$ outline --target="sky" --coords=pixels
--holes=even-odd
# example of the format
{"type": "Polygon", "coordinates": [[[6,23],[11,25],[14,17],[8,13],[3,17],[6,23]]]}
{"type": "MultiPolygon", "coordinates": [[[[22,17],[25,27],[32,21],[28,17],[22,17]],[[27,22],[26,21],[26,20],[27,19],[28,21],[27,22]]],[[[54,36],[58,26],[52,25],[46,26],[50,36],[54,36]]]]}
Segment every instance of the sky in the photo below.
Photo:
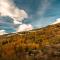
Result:
{"type": "Polygon", "coordinates": [[[55,21],[53,20],[55,20],[60,17],[60,0],[15,0],[16,5],[20,8],[25,9],[26,12],[27,10],[27,12],[30,17],[31,18],[29,18],[23,21],[26,23],[31,23],[33,26],[38,27],[46,25],[51,23],[55,21]]]}
{"type": "MultiPolygon", "coordinates": [[[[13,3],[11,4],[12,6],[11,7],[14,5],[15,7],[14,8],[16,8],[16,7],[19,8],[17,10],[20,9],[20,10],[23,10],[24,13],[24,18],[20,19],[20,21],[19,22],[22,21],[22,26],[26,25],[26,28],[28,26],[29,27],[30,26],[32,28],[33,27],[33,29],[40,28],[47,26],[48,25],[52,24],[53,23],[60,18],[60,0],[12,0],[13,3]],[[29,25],[29,24],[31,24],[29,25]]],[[[12,19],[19,20],[19,18],[18,19],[14,18],[16,16],[8,15],[8,16],[5,14],[4,16],[3,13],[2,14],[3,16],[0,16],[0,30],[3,30],[3,29],[9,32],[13,32],[16,31],[16,27],[18,27],[18,28],[20,27],[20,24],[13,24],[13,20],[12,19]],[[11,18],[11,17],[13,17],[11,18]],[[19,27],[18,26],[19,26],[19,27]]],[[[21,18],[20,14],[19,17],[21,18]]],[[[20,11],[20,13],[22,12],[20,11]]],[[[25,30],[27,29],[27,28],[25,30]]],[[[3,0],[4,1],[4,0],[3,0]]],[[[16,14],[16,13],[15,13],[16,14]]]]}

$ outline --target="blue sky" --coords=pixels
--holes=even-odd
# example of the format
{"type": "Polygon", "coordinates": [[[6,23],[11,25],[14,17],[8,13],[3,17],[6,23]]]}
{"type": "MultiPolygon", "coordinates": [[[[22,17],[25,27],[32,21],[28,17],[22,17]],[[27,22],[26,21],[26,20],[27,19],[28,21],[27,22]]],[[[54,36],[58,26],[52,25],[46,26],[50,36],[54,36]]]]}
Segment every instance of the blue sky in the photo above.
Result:
{"type": "MultiPolygon", "coordinates": [[[[40,27],[43,27],[46,26],[52,23],[58,18],[60,18],[60,0],[13,0],[15,4],[19,8],[25,10],[27,13],[29,17],[29,18],[27,18],[27,19],[23,20],[23,23],[25,23],[25,24],[32,24],[32,25],[34,28],[40,28],[40,27]]],[[[10,27],[11,26],[11,24],[8,25],[9,22],[12,23],[12,21],[8,19],[10,19],[9,17],[5,17],[3,19],[5,19],[5,21],[8,20],[7,24],[4,25],[4,24],[0,24],[0,29],[1,29],[1,25],[2,25],[2,28],[6,28],[4,26],[10,27]],[[7,25],[8,25],[8,26],[7,25]]],[[[8,31],[10,29],[10,32],[15,30],[13,30],[13,27],[10,28],[8,28],[8,31]]],[[[0,19],[1,19],[1,16],[0,19]]],[[[6,30],[7,30],[7,29],[6,30]]]]}
{"type": "Polygon", "coordinates": [[[60,0],[14,0],[15,3],[17,7],[18,7],[25,10],[28,14],[28,15],[32,17],[25,20],[23,21],[26,23],[31,23],[34,27],[38,28],[44,26],[45,26],[52,23],[53,22],[58,18],[60,17],[60,0]]]}

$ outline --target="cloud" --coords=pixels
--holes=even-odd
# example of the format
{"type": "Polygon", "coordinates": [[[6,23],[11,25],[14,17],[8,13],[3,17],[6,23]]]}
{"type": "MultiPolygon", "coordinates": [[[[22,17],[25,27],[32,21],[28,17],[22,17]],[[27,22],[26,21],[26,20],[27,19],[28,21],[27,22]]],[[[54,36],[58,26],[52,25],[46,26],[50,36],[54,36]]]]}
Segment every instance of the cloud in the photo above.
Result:
{"type": "MultiPolygon", "coordinates": [[[[26,18],[28,18],[28,15],[25,10],[24,10],[17,8],[12,0],[0,0],[0,16],[8,16],[12,18],[13,19],[13,23],[16,25],[17,24],[21,24],[17,27],[16,28],[16,32],[25,31],[32,30],[33,28],[31,24],[26,24],[22,23],[22,19],[23,20],[26,18]]],[[[0,30],[1,35],[6,33],[5,30],[0,30]]]]}
{"type": "Polygon", "coordinates": [[[14,19],[12,20],[16,20],[21,21],[25,19],[23,18],[28,18],[28,16],[26,12],[26,11],[20,9],[16,7],[13,1],[11,0],[0,0],[0,16],[8,16],[12,18],[14,19]]]}
{"type": "Polygon", "coordinates": [[[56,21],[51,24],[55,24],[60,23],[60,18],[56,19],[56,21]]]}
{"type": "Polygon", "coordinates": [[[7,34],[5,30],[0,30],[0,35],[7,34]]]}
{"type": "Polygon", "coordinates": [[[13,24],[22,24],[22,22],[16,20],[12,21],[15,23],[13,24]]]}
{"type": "Polygon", "coordinates": [[[16,32],[27,31],[34,29],[33,28],[31,24],[24,24],[20,25],[17,29],[16,32]]]}

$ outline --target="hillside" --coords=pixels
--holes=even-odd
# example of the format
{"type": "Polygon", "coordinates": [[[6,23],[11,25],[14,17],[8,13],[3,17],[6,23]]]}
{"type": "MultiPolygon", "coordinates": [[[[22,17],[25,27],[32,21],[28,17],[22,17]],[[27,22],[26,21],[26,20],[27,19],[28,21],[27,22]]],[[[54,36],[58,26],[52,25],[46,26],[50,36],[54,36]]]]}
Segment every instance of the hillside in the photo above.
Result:
{"type": "Polygon", "coordinates": [[[60,23],[54,25],[50,25],[46,27],[38,29],[36,29],[29,31],[22,32],[14,33],[3,35],[0,36],[0,60],[60,60],[60,23]]]}

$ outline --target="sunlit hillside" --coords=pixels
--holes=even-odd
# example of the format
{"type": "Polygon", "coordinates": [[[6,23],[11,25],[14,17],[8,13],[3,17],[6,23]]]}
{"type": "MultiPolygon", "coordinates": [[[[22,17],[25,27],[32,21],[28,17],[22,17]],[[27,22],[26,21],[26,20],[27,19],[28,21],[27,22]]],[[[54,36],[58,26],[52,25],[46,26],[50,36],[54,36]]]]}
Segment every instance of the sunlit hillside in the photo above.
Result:
{"type": "Polygon", "coordinates": [[[46,27],[38,29],[36,29],[29,31],[22,32],[14,33],[3,35],[0,36],[0,60],[60,60],[60,23],[54,25],[50,25],[46,27]]]}

